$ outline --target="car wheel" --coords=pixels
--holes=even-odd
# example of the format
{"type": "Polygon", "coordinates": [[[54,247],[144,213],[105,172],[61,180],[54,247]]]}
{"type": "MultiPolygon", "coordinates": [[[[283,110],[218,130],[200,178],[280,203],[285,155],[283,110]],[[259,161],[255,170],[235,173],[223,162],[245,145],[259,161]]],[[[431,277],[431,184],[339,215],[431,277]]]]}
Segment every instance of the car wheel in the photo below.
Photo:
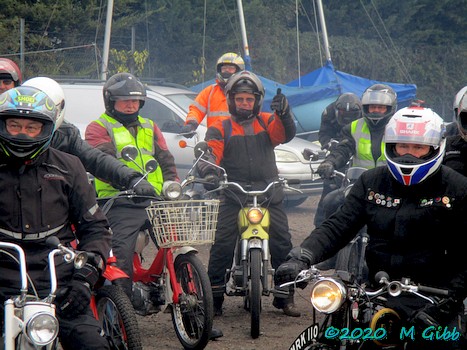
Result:
{"type": "Polygon", "coordinates": [[[305,202],[308,198],[308,197],[293,198],[293,199],[286,196],[284,200],[284,205],[286,208],[290,208],[298,206],[305,202]]]}

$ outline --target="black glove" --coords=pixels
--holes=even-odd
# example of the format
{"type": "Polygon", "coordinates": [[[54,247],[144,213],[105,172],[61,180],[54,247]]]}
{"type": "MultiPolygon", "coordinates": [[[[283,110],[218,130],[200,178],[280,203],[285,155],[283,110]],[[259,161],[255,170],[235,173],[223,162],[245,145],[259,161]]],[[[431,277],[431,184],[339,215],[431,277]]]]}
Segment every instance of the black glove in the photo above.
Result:
{"type": "Polygon", "coordinates": [[[219,181],[220,181],[219,177],[216,173],[212,172],[204,176],[204,179],[205,183],[203,184],[205,189],[209,191],[212,190],[217,189],[219,186],[219,181]]]}
{"type": "MultiPolygon", "coordinates": [[[[286,258],[286,262],[282,263],[276,271],[275,274],[275,284],[278,285],[288,282],[294,281],[299,273],[303,270],[309,269],[311,265],[312,259],[312,253],[308,250],[304,248],[298,247],[294,247],[289,253],[286,258]]],[[[307,282],[297,283],[298,287],[303,289],[307,286],[307,282]]]]}
{"type": "Polygon", "coordinates": [[[63,317],[69,319],[73,319],[79,315],[84,314],[89,307],[91,298],[91,291],[98,280],[100,275],[97,268],[89,263],[87,263],[80,269],[75,270],[73,277],[68,286],[59,291],[57,294],[56,302],[58,314],[63,317]]]}
{"type": "Polygon", "coordinates": [[[439,326],[444,326],[448,325],[450,321],[454,318],[461,308],[461,304],[463,304],[452,298],[449,298],[442,301],[438,305],[429,304],[423,308],[415,312],[411,317],[411,321],[417,328],[421,330],[425,329],[430,326],[438,327],[439,326]]]}
{"type": "Polygon", "coordinates": [[[145,179],[142,179],[138,184],[138,181],[142,178],[135,177],[137,178],[132,179],[129,184],[129,189],[133,189],[135,193],[136,194],[142,196],[156,196],[156,192],[154,186],[145,179]]]}
{"type": "Polygon", "coordinates": [[[334,170],[334,165],[329,161],[323,161],[319,166],[317,169],[317,172],[320,176],[322,178],[330,179],[332,176],[335,169],[334,170]]]}
{"type": "Polygon", "coordinates": [[[288,116],[290,112],[290,109],[288,101],[285,95],[282,94],[280,88],[277,88],[277,93],[274,97],[272,101],[270,106],[271,110],[275,111],[277,115],[281,118],[288,116]]]}
{"type": "Polygon", "coordinates": [[[196,126],[190,123],[188,124],[183,125],[180,131],[180,135],[181,134],[187,138],[192,138],[195,134],[196,126]]]}

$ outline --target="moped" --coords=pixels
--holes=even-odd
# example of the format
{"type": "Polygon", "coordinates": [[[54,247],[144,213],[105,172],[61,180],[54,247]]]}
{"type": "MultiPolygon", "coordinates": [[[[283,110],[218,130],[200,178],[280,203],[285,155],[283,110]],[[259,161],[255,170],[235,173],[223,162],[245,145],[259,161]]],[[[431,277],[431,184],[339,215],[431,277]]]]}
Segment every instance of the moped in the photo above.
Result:
{"type": "MultiPolygon", "coordinates": [[[[139,233],[133,258],[133,276],[132,303],[139,315],[146,316],[163,310],[171,313],[174,327],[177,337],[185,349],[203,349],[209,341],[213,322],[213,303],[211,287],[205,267],[196,255],[197,251],[192,245],[211,244],[214,240],[219,202],[215,200],[180,200],[183,193],[182,183],[165,181],[160,197],[146,197],[135,195],[133,190],[123,191],[110,198],[101,198],[107,202],[102,206],[104,213],[120,198],[151,199],[151,203],[146,210],[151,227],[142,227],[139,233]],[[143,265],[143,252],[152,240],[158,251],[146,269],[143,265]]],[[[139,153],[135,147],[129,146],[122,148],[122,156],[125,160],[134,162],[139,153]]],[[[148,163],[143,171],[145,176],[156,168],[158,164],[148,163]]]]}
{"type": "Polygon", "coordinates": [[[225,278],[227,296],[242,296],[245,309],[251,313],[251,324],[250,331],[252,339],[260,336],[260,315],[262,306],[261,300],[263,295],[268,296],[274,289],[274,270],[270,265],[269,235],[270,221],[268,206],[270,197],[262,202],[259,200],[279,186],[301,193],[301,191],[288,185],[287,180],[280,178],[271,182],[262,190],[252,190],[246,189],[237,182],[229,181],[225,169],[210,162],[203,158],[204,153],[207,152],[207,146],[205,142],[201,142],[196,145],[195,155],[199,161],[206,162],[220,170],[222,174],[218,188],[208,192],[226,191],[235,190],[246,196],[247,200],[243,201],[239,199],[240,208],[237,221],[239,233],[234,255],[233,267],[227,270],[225,278]]]}
{"type": "Polygon", "coordinates": [[[33,282],[29,277],[25,253],[20,245],[7,242],[0,242],[0,253],[8,256],[18,263],[18,267],[21,280],[21,286],[18,294],[7,299],[4,304],[3,336],[4,350],[19,350],[40,349],[47,350],[58,349],[58,338],[59,324],[55,314],[56,307],[54,301],[56,296],[57,280],[55,265],[55,258],[61,255],[66,263],[73,263],[76,269],[83,267],[87,260],[87,254],[83,252],[77,252],[62,245],[56,236],[47,238],[47,245],[52,248],[48,255],[48,263],[50,274],[50,293],[44,298],[40,297],[33,282]]]}

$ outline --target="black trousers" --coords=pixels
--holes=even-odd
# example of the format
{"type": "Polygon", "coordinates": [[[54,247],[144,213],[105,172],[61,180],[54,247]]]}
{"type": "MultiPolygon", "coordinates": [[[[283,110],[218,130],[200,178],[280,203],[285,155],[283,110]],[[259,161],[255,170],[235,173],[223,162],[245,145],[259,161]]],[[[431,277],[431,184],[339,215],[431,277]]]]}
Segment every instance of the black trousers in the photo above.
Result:
{"type": "MultiPolygon", "coordinates": [[[[225,273],[232,265],[235,247],[239,234],[237,222],[238,213],[241,208],[239,204],[233,201],[223,198],[220,205],[219,212],[217,229],[214,243],[211,248],[209,261],[208,272],[213,290],[214,296],[221,296],[225,290],[225,273]]],[[[291,237],[289,229],[287,216],[283,208],[282,202],[269,205],[270,219],[269,242],[271,257],[271,265],[275,269],[284,262],[287,255],[292,248],[291,237]]]]}

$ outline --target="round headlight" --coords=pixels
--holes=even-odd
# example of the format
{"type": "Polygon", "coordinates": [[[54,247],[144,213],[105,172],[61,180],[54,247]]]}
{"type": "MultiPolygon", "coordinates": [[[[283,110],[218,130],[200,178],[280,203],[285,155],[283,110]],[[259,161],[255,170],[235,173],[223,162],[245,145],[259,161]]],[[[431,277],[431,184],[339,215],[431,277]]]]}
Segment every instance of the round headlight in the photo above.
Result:
{"type": "Polygon", "coordinates": [[[247,217],[250,223],[255,224],[256,224],[260,223],[263,218],[263,214],[261,210],[257,208],[253,208],[249,210],[247,214],[247,217]]]}
{"type": "Polygon", "coordinates": [[[180,183],[173,181],[165,181],[163,184],[162,193],[165,198],[169,200],[176,200],[180,198],[182,194],[182,188],[180,183]]]}
{"type": "Polygon", "coordinates": [[[346,290],[344,286],[336,280],[329,278],[324,278],[319,281],[312,287],[310,299],[312,304],[317,311],[328,314],[334,312],[340,308],[346,298],[346,290]]]}
{"type": "Polygon", "coordinates": [[[40,346],[44,346],[49,344],[54,341],[58,334],[59,326],[58,321],[54,315],[44,312],[40,312],[32,317],[27,323],[26,328],[26,334],[33,344],[40,346]]]}

